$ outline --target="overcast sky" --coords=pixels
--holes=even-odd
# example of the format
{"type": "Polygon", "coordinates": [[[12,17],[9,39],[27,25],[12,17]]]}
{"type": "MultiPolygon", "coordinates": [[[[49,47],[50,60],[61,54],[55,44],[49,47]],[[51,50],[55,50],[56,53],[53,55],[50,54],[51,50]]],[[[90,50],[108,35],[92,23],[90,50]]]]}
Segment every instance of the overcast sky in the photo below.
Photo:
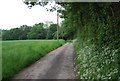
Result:
{"type": "MultiPolygon", "coordinates": [[[[36,23],[38,23],[48,21],[53,21],[55,23],[57,22],[56,17],[56,11],[51,13],[47,11],[46,12],[46,8],[39,6],[40,5],[32,7],[32,9],[30,9],[21,1],[23,0],[1,0],[0,3],[0,29],[9,29],[19,27],[22,25],[26,25],[31,26],[35,24],[36,23]]],[[[49,7],[51,6],[46,6],[49,7]]]]}

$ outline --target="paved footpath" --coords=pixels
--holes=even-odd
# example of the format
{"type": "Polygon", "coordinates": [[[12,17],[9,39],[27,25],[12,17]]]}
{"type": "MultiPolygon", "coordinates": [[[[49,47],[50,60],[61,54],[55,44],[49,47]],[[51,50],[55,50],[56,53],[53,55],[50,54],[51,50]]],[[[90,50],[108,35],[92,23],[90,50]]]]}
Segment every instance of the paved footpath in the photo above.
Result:
{"type": "Polygon", "coordinates": [[[74,63],[73,59],[74,53],[73,44],[71,43],[66,43],[66,44],[60,47],[55,50],[52,51],[42,58],[30,66],[26,68],[20,72],[16,75],[15,75],[13,79],[75,79],[74,67],[74,63]]]}

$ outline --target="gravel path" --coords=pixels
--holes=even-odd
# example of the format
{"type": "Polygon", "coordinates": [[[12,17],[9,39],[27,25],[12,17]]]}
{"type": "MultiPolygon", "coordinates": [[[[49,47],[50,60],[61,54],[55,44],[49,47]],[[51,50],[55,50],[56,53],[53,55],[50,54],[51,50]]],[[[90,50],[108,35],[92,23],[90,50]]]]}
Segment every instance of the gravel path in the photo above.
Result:
{"type": "Polygon", "coordinates": [[[33,64],[27,68],[26,68],[22,71],[20,72],[16,75],[15,75],[13,79],[75,79],[74,67],[73,63],[74,64],[73,58],[74,54],[73,45],[72,43],[66,43],[66,44],[49,53],[45,56],[33,64]]]}

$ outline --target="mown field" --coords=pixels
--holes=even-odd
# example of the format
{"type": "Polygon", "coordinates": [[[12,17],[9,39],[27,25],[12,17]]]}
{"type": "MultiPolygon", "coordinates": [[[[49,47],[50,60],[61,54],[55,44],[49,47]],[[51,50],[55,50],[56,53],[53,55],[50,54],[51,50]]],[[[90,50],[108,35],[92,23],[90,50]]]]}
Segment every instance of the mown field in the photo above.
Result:
{"type": "Polygon", "coordinates": [[[33,63],[45,55],[52,50],[53,50],[58,47],[64,44],[66,42],[63,40],[59,40],[59,42],[56,40],[19,40],[15,41],[2,41],[2,75],[3,79],[7,79],[10,78],[17,73],[22,69],[29,65],[33,63]]]}

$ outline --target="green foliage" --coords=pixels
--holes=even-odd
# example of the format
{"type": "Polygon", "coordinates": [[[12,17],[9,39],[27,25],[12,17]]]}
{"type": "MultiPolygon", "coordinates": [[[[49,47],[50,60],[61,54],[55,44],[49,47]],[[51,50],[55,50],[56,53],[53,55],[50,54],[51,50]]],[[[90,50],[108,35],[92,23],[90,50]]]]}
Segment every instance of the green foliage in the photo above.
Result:
{"type": "Polygon", "coordinates": [[[76,33],[75,29],[72,29],[68,24],[66,20],[64,21],[63,21],[60,28],[59,29],[59,38],[67,40],[72,39],[74,38],[74,34],[72,33],[76,33]]]}
{"type": "Polygon", "coordinates": [[[75,44],[76,53],[76,57],[75,61],[77,65],[76,65],[75,69],[78,71],[77,74],[77,78],[80,79],[118,79],[118,59],[117,61],[118,55],[118,49],[114,50],[110,50],[112,49],[108,47],[102,47],[103,50],[102,51],[96,50],[95,51],[96,47],[94,44],[90,44],[89,41],[85,43],[84,41],[84,43],[80,43],[76,41],[74,44],[75,44]],[[85,44],[83,45],[80,44],[85,44]]]}
{"type": "Polygon", "coordinates": [[[50,26],[46,27],[45,28],[46,24],[42,23],[38,23],[40,24],[36,24],[31,27],[32,26],[29,26],[25,25],[19,27],[21,28],[15,28],[8,30],[4,30],[2,33],[2,40],[19,40],[34,39],[55,39],[55,33],[57,30],[57,24],[50,23],[50,26]]]}
{"type": "Polygon", "coordinates": [[[76,38],[77,41],[74,41],[75,48],[76,52],[76,69],[78,72],[78,79],[118,79],[118,78],[120,75],[118,73],[119,54],[118,50],[120,50],[120,43],[119,45],[120,39],[120,23],[119,25],[120,19],[120,15],[117,13],[120,13],[119,8],[120,8],[120,4],[118,3],[83,3],[76,2],[72,2],[68,3],[57,3],[59,4],[65,9],[61,10],[60,9],[61,17],[63,17],[65,19],[62,24],[63,31],[61,32],[65,31],[65,33],[62,33],[64,37],[66,34],[69,39],[76,38]]]}
{"type": "Polygon", "coordinates": [[[2,65],[3,63],[2,68],[2,75],[3,79],[8,79],[14,75],[27,66],[33,63],[38,60],[50,51],[53,50],[58,47],[64,44],[65,42],[64,40],[60,40],[59,42],[56,40],[22,40],[22,41],[20,40],[18,41],[2,41],[2,65]]]}
{"type": "Polygon", "coordinates": [[[2,32],[2,40],[22,40],[27,39],[27,35],[30,30],[31,27],[27,26],[28,25],[24,25],[19,28],[14,28],[10,30],[6,30],[2,32]]]}
{"type": "Polygon", "coordinates": [[[27,6],[28,4],[28,8],[31,8],[36,5],[44,6],[47,5],[48,2],[47,2],[43,0],[44,1],[39,0],[41,1],[37,0],[23,0],[23,1],[27,6]]]}
{"type": "Polygon", "coordinates": [[[40,24],[35,24],[31,29],[27,36],[28,36],[28,39],[45,39],[46,35],[46,31],[43,26],[45,25],[42,23],[38,23],[40,24]]]}
{"type": "Polygon", "coordinates": [[[55,40],[55,33],[57,30],[57,24],[52,24],[48,27],[50,28],[46,28],[47,32],[46,40],[47,39],[53,39],[54,38],[55,40]]]}

